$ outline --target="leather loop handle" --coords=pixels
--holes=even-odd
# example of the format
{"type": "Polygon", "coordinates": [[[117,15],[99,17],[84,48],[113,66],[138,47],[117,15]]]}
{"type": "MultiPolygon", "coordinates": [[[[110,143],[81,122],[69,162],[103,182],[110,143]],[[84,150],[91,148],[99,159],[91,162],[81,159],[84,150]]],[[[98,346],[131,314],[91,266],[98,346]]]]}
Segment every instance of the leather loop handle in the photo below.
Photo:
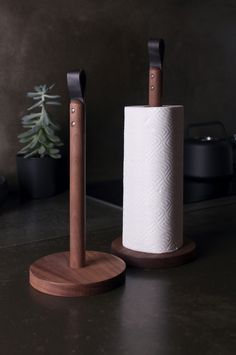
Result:
{"type": "Polygon", "coordinates": [[[85,240],[86,222],[85,199],[85,123],[84,106],[82,102],[78,100],[72,100],[70,103],[70,268],[79,268],[85,266],[85,240]]]}
{"type": "Polygon", "coordinates": [[[67,73],[67,79],[68,87],[70,95],[70,99],[73,100],[79,100],[82,102],[84,102],[84,98],[86,82],[86,75],[84,70],[80,70],[82,71],[76,71],[67,73]]]}
{"type": "Polygon", "coordinates": [[[155,67],[161,69],[162,69],[164,57],[165,48],[165,44],[163,39],[150,39],[148,42],[149,59],[149,63],[150,67],[155,67]]]}

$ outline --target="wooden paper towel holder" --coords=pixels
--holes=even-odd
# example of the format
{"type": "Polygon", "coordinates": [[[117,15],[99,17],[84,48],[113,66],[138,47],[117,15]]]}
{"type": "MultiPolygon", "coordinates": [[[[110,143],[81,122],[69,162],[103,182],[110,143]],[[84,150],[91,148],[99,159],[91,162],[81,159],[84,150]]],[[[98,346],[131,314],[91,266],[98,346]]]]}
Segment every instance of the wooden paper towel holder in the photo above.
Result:
{"type": "MultiPolygon", "coordinates": [[[[172,252],[160,253],[150,253],[137,251],[129,249],[123,246],[122,241],[122,237],[119,237],[112,242],[111,249],[112,253],[122,258],[128,266],[132,266],[142,268],[164,268],[177,266],[188,262],[192,260],[196,257],[196,243],[185,237],[182,247],[172,252]]],[[[149,56],[149,87],[148,92],[149,106],[153,107],[157,107],[161,106],[162,82],[162,71],[164,52],[165,45],[163,39],[157,40],[153,39],[148,42],[149,56]]]]}
{"type": "Polygon", "coordinates": [[[52,254],[41,258],[35,261],[30,267],[30,283],[32,287],[44,293],[56,296],[72,297],[98,294],[112,289],[122,284],[125,280],[125,272],[126,266],[124,261],[118,257],[107,253],[92,251],[85,251],[86,212],[85,211],[85,125],[84,102],[83,98],[84,94],[85,76],[84,72],[78,72],[68,73],[68,85],[71,97],[70,108],[70,251],[52,254]]]}

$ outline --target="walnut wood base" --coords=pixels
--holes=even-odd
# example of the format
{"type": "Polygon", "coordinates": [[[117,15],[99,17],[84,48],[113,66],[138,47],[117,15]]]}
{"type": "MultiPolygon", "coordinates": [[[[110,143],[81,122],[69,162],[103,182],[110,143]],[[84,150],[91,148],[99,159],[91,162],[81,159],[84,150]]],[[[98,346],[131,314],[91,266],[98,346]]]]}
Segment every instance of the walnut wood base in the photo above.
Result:
{"type": "Polygon", "coordinates": [[[130,249],[126,248],[122,245],[122,238],[120,237],[113,241],[111,248],[112,253],[118,256],[124,260],[128,266],[132,266],[142,268],[165,268],[177,266],[188,262],[194,259],[196,255],[196,244],[189,239],[185,238],[183,246],[179,249],[173,252],[165,253],[150,253],[134,251],[130,249]]]}
{"type": "Polygon", "coordinates": [[[78,269],[73,269],[69,267],[69,252],[64,252],[53,254],[40,258],[31,265],[30,270],[30,283],[32,287],[44,293],[57,296],[71,297],[93,295],[108,291],[122,284],[125,280],[125,272],[126,266],[123,260],[113,255],[106,253],[94,251],[86,251],[86,266],[78,269]]]}

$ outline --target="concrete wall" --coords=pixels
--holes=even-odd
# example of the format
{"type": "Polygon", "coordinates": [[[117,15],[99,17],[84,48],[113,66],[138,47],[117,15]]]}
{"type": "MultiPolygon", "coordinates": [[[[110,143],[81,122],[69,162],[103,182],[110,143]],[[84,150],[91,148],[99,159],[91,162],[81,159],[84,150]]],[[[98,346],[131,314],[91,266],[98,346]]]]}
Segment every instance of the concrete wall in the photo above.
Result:
{"type": "Polygon", "coordinates": [[[230,134],[236,130],[235,119],[236,104],[235,95],[236,69],[236,4],[234,0],[206,1],[174,0],[65,0],[0,0],[0,173],[5,174],[13,187],[16,173],[15,156],[19,147],[17,135],[21,130],[20,117],[30,103],[24,94],[35,85],[42,83],[56,83],[55,92],[62,95],[63,107],[56,114],[56,120],[62,124],[64,137],[67,138],[67,103],[66,72],[83,67],[87,72],[87,173],[89,181],[94,181],[120,178],[122,174],[123,132],[123,107],[127,105],[147,103],[147,71],[148,67],[147,40],[151,37],[163,37],[166,42],[163,103],[185,105],[186,123],[216,119],[223,120],[230,134]]]}

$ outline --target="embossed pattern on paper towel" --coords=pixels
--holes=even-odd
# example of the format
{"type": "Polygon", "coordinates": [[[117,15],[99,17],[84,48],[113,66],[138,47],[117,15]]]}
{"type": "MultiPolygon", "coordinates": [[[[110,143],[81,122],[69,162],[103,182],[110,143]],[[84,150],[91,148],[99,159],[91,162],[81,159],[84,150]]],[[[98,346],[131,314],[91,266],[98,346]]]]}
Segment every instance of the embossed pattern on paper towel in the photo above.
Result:
{"type": "Polygon", "coordinates": [[[183,201],[182,180],[183,176],[182,167],[183,111],[182,107],[172,107],[171,106],[158,108],[130,108],[126,109],[125,135],[124,178],[124,201],[123,224],[123,245],[131,249],[146,252],[158,253],[174,251],[182,245],[182,205],[183,201]],[[130,134],[133,135],[130,142],[130,134]]]}

